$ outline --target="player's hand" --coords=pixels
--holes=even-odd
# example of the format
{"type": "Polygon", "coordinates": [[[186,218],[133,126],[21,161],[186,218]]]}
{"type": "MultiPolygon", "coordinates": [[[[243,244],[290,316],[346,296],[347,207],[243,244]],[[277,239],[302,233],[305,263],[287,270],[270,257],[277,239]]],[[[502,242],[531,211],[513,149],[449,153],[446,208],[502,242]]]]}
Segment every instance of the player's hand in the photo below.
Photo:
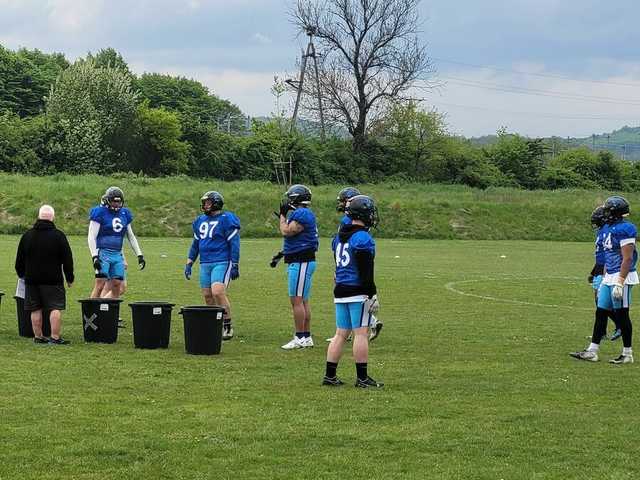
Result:
{"type": "Polygon", "coordinates": [[[270,267],[272,268],[276,268],[278,264],[283,257],[284,255],[282,251],[279,252],[273,256],[270,262],[270,267]]]}
{"type": "Polygon", "coordinates": [[[143,271],[146,266],[146,262],[143,255],[138,255],[138,261],[139,269],[143,271]]]}
{"type": "Polygon", "coordinates": [[[232,265],[230,273],[230,279],[232,280],[236,280],[238,279],[240,275],[239,270],[239,264],[237,263],[232,263],[232,265]]]}
{"type": "Polygon", "coordinates": [[[587,279],[587,280],[589,284],[593,284],[594,277],[593,275],[589,275],[587,279]]]}
{"type": "Polygon", "coordinates": [[[94,256],[93,258],[92,256],[94,271],[95,269],[98,273],[101,269],[102,264],[100,258],[99,260],[99,256],[94,256]]]}
{"type": "Polygon", "coordinates": [[[622,300],[624,292],[624,286],[620,278],[618,278],[612,288],[612,295],[613,299],[618,300],[622,300]]]}
{"type": "Polygon", "coordinates": [[[192,263],[188,263],[185,265],[184,274],[186,279],[189,281],[192,275],[192,263]]]}
{"type": "Polygon", "coordinates": [[[376,314],[378,312],[379,308],[379,302],[377,296],[378,295],[375,295],[369,299],[369,304],[368,313],[372,314],[376,314]]]}
{"type": "Polygon", "coordinates": [[[291,210],[291,206],[287,200],[283,200],[280,205],[279,211],[280,215],[286,217],[289,210],[291,210]]]}

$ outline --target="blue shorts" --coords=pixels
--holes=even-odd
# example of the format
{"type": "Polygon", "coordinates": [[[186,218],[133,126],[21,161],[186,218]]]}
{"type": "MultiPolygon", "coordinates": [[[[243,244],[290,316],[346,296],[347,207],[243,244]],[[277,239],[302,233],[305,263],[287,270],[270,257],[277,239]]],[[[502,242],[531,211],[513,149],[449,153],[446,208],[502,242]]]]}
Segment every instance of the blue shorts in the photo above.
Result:
{"type": "Polygon", "coordinates": [[[302,297],[306,301],[309,297],[311,292],[312,282],[312,278],[316,268],[316,261],[309,261],[311,262],[292,263],[288,265],[287,274],[288,272],[288,291],[289,297],[302,297]]]}
{"type": "Polygon", "coordinates": [[[365,300],[346,303],[335,303],[336,315],[336,327],[342,329],[356,329],[364,327],[370,327],[372,316],[368,311],[368,306],[365,300]]]}
{"type": "Polygon", "coordinates": [[[602,275],[598,275],[593,277],[592,286],[595,291],[597,291],[602,283],[603,277],[602,275]]]}
{"type": "Polygon", "coordinates": [[[232,262],[228,261],[224,262],[204,263],[200,263],[200,284],[201,288],[210,288],[213,284],[218,283],[224,284],[225,288],[229,285],[232,262]]]}
{"type": "Polygon", "coordinates": [[[623,296],[622,300],[615,300],[612,295],[613,286],[602,284],[599,289],[597,303],[598,308],[609,310],[615,310],[623,308],[629,308],[631,304],[631,291],[632,285],[624,285],[623,296]]]}
{"type": "Polygon", "coordinates": [[[101,249],[99,252],[99,258],[101,262],[101,268],[98,276],[110,280],[114,279],[119,280],[125,279],[125,271],[124,258],[121,251],[117,251],[105,249],[101,249]]]}

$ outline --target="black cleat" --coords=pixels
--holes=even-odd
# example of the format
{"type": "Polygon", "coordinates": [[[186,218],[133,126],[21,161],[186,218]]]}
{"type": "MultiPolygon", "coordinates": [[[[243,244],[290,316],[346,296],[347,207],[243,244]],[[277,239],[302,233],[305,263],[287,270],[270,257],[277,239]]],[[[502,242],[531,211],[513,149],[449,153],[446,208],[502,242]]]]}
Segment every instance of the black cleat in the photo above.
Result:
{"type": "Polygon", "coordinates": [[[234,335],[234,332],[232,324],[225,324],[227,325],[223,325],[222,341],[226,341],[232,339],[234,335]]]}
{"type": "Polygon", "coordinates": [[[49,343],[49,339],[45,337],[34,337],[34,339],[33,340],[35,344],[47,344],[49,343]]]}
{"type": "Polygon", "coordinates": [[[48,343],[51,345],[68,345],[70,342],[61,337],[57,339],[53,338],[50,338],[48,343]]]}
{"type": "Polygon", "coordinates": [[[322,383],[323,386],[340,386],[344,385],[344,382],[337,377],[338,376],[330,377],[324,376],[322,383]]]}
{"type": "Polygon", "coordinates": [[[382,388],[384,385],[384,383],[375,381],[375,380],[368,376],[366,379],[359,379],[359,378],[356,380],[355,387],[362,388],[382,388]]]}

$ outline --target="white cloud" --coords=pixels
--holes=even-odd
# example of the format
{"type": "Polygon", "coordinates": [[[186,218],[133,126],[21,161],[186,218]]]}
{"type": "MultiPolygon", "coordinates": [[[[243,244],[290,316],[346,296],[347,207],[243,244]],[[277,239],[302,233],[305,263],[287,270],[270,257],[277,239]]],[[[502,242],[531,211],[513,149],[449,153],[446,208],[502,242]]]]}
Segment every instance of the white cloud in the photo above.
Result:
{"type": "Polygon", "coordinates": [[[78,1],[76,0],[48,0],[47,5],[49,22],[55,30],[69,33],[84,30],[95,24],[96,21],[102,12],[104,4],[103,0],[78,1]]]}
{"type": "Polygon", "coordinates": [[[266,45],[271,44],[273,40],[269,37],[259,32],[256,32],[252,37],[253,40],[256,41],[261,44],[266,45]]]}

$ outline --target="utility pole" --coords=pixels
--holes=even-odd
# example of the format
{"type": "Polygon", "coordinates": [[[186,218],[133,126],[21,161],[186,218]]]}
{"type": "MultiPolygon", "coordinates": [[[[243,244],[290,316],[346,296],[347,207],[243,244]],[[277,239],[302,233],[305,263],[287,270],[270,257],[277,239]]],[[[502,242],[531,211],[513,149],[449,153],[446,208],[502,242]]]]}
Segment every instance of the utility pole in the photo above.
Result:
{"type": "Polygon", "coordinates": [[[297,116],[299,111],[300,103],[303,92],[303,86],[306,73],[307,63],[307,59],[312,58],[314,65],[314,71],[316,87],[316,91],[321,128],[321,139],[325,140],[325,133],[324,114],[323,109],[318,66],[317,59],[318,55],[313,42],[313,37],[317,31],[314,27],[308,27],[305,32],[309,38],[309,42],[307,46],[306,53],[302,51],[300,75],[298,80],[288,79],[285,82],[297,91],[296,100],[292,117],[290,131],[293,132],[296,127],[297,116]]]}

